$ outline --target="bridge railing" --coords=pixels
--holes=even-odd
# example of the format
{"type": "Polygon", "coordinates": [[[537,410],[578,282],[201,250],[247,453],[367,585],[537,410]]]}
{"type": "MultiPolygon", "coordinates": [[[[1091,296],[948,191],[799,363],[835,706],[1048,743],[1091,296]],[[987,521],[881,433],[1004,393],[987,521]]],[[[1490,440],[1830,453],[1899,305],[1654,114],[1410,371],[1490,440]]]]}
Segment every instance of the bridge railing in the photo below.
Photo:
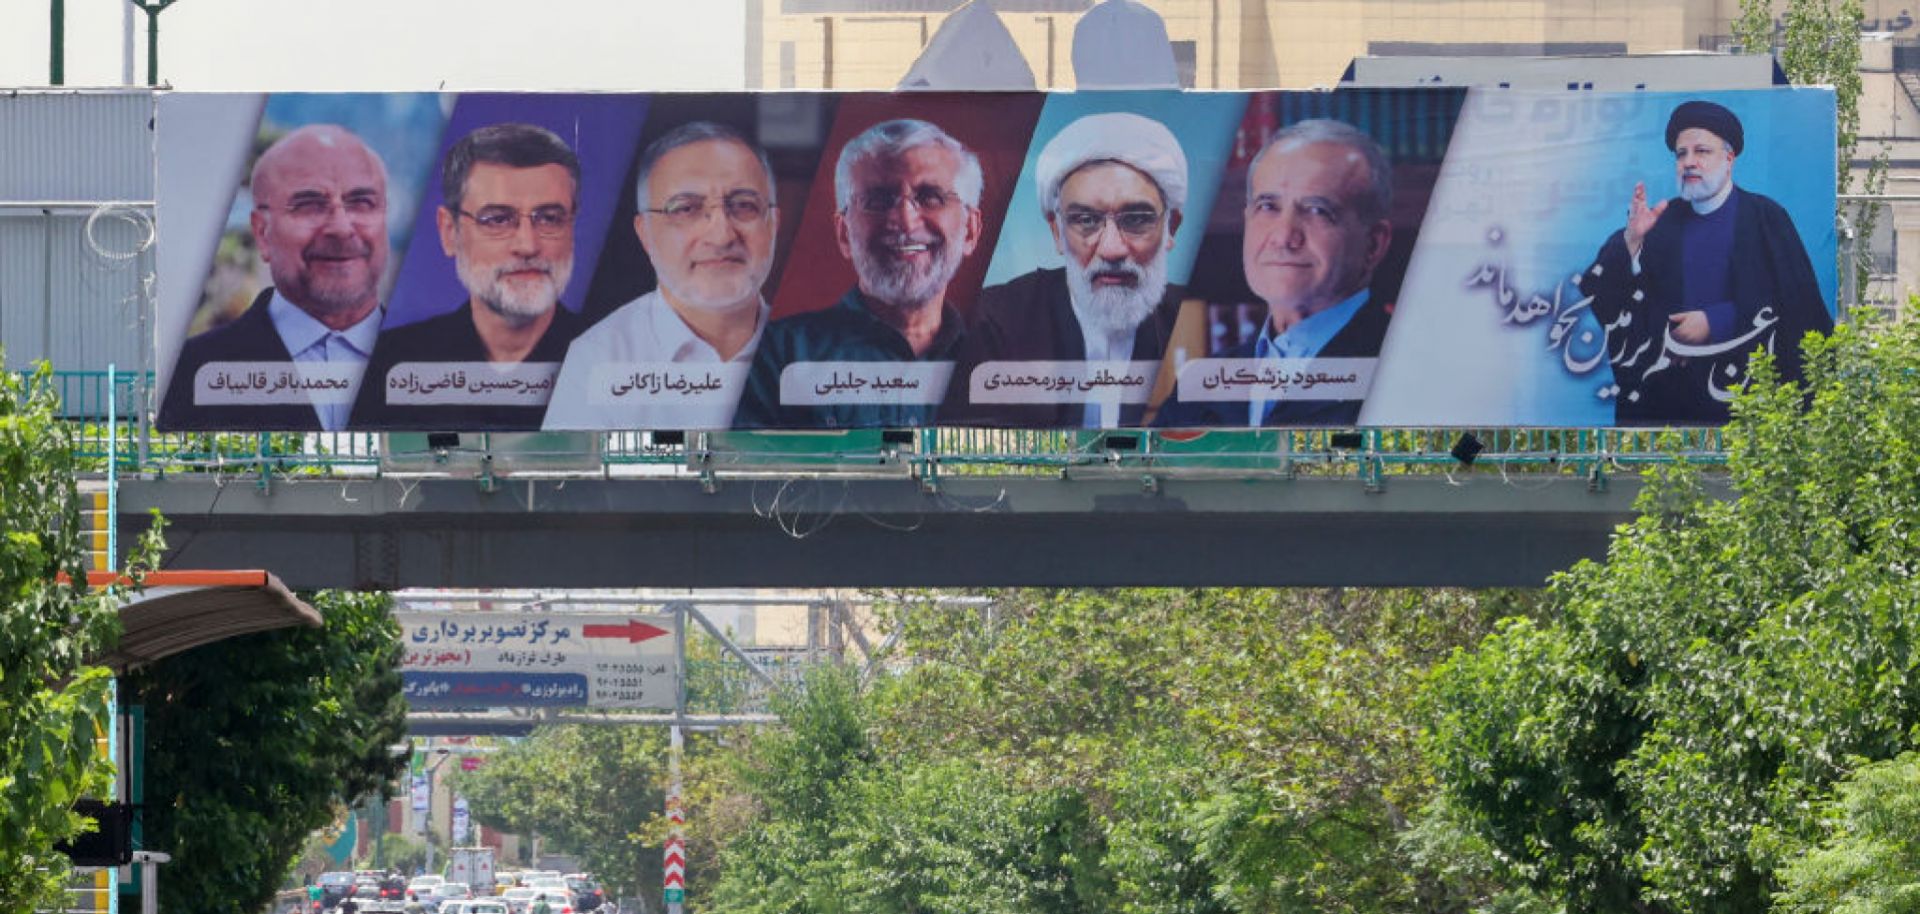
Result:
{"type": "Polygon", "coordinates": [[[158,432],[149,425],[151,376],[103,372],[54,372],[44,378],[58,394],[84,470],[105,473],[110,452],[116,472],[154,475],[208,473],[308,476],[364,476],[386,474],[505,475],[513,471],[592,475],[723,475],[733,473],[870,473],[940,477],[995,475],[1092,475],[1138,471],[1270,475],[1346,475],[1372,481],[1391,475],[1477,472],[1597,475],[1645,464],[1676,461],[1716,464],[1726,459],[1719,429],[1701,428],[1660,431],[1606,428],[1410,428],[1345,430],[1019,430],[960,428],[819,432],[623,432],[463,436],[391,435],[361,432],[258,433],[158,432]]]}

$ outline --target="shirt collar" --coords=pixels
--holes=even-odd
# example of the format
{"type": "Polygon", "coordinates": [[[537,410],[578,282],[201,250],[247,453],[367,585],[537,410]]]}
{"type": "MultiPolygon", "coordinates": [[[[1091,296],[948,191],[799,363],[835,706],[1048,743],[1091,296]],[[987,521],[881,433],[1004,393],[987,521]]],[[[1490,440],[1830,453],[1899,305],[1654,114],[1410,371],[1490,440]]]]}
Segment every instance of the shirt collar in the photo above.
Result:
{"type": "MultiPolygon", "coordinates": [[[[706,341],[699,337],[671,305],[657,288],[643,296],[641,302],[647,328],[669,362],[720,361],[717,351],[706,341]]],[[[761,297],[756,317],[755,329],[751,338],[730,361],[747,363],[756,351],[770,315],[770,305],[761,297]]]]}
{"type": "MultiPolygon", "coordinates": [[[[917,358],[926,361],[937,361],[949,357],[963,332],[962,321],[957,311],[943,300],[941,326],[927,352],[917,358]]],[[[837,306],[857,312],[872,324],[877,331],[884,330],[909,359],[914,358],[903,334],[897,329],[879,318],[867,305],[864,295],[856,284],[839,302],[837,306]]]]}
{"type": "MultiPolygon", "coordinates": [[[[290,355],[297,356],[319,343],[333,330],[290,301],[276,287],[269,303],[269,315],[290,355]]],[[[378,335],[384,309],[376,307],[368,315],[337,334],[363,358],[370,353],[378,335]]]]}
{"type": "Polygon", "coordinates": [[[1296,358],[1315,358],[1369,299],[1369,290],[1364,288],[1334,306],[1311,315],[1275,337],[1271,319],[1263,321],[1263,330],[1256,343],[1255,354],[1257,358],[1283,357],[1296,358]]]}

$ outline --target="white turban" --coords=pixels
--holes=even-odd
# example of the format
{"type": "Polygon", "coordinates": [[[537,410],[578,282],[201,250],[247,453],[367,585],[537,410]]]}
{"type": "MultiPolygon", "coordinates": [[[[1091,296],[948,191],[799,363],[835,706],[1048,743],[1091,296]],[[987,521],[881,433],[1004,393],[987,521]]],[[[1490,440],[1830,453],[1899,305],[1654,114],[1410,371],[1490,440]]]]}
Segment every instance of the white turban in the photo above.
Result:
{"type": "Polygon", "coordinates": [[[1175,136],[1161,123],[1134,113],[1093,114],[1076,120],[1057,133],[1040,152],[1036,162],[1036,183],[1043,212],[1053,212],[1063,182],[1076,170],[1090,162],[1117,161],[1136,169],[1155,181],[1170,210],[1184,210],[1188,182],[1187,160],[1175,136]]]}

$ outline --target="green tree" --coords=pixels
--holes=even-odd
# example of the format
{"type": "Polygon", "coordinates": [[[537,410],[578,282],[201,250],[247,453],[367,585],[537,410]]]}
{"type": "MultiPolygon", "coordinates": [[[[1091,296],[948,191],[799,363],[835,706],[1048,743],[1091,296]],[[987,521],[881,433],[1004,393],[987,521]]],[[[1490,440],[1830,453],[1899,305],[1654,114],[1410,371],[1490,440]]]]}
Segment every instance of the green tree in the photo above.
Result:
{"type": "Polygon", "coordinates": [[[636,895],[657,891],[660,887],[668,745],[665,732],[655,725],[542,726],[530,737],[488,757],[484,766],[452,774],[452,788],[468,799],[473,820],[504,832],[541,835],[575,856],[614,893],[636,895]]]}
{"type": "Polygon", "coordinates": [[[1502,616],[1530,611],[1524,595],[1445,592],[1195,590],[1006,591],[978,610],[902,602],[902,650],[888,673],[862,685],[850,670],[819,670],[779,705],[785,727],[756,732],[734,747],[731,818],[719,814],[722,874],[711,900],[714,911],[771,914],[824,911],[1059,912],[1466,912],[1503,892],[1494,875],[1423,868],[1402,835],[1424,808],[1432,785],[1419,749],[1413,699],[1427,670],[1453,646],[1474,643],[1502,616]]]}
{"type": "Polygon", "coordinates": [[[1834,798],[1823,804],[1824,840],[1780,870],[1783,889],[1776,908],[1789,914],[1912,914],[1920,909],[1920,754],[1908,752],[1890,760],[1863,765],[1839,784],[1834,798]]]}
{"type": "Polygon", "coordinates": [[[109,726],[107,697],[111,673],[86,661],[111,646],[118,633],[119,588],[90,589],[85,586],[86,558],[75,479],[74,444],[59,414],[44,364],[29,378],[0,371],[0,794],[7,798],[0,806],[0,911],[21,912],[55,907],[69,869],[65,856],[52,851],[52,844],[72,837],[91,824],[70,812],[76,798],[109,794],[113,767],[99,752],[95,741],[109,726]]]}
{"type": "Polygon", "coordinates": [[[1684,467],[1656,479],[1641,503],[1641,517],[1617,531],[1605,563],[1584,562],[1552,583],[1553,621],[1517,623],[1448,662],[1432,681],[1430,754],[1450,800],[1518,876],[1564,899],[1572,911],[1752,912],[1766,909],[1783,865],[1821,837],[1815,805],[1850,767],[1849,758],[1885,759],[1912,748],[1920,728],[1920,589],[1913,584],[1920,549],[1920,324],[1910,321],[1882,327],[1840,326],[1830,339],[1808,338],[1806,388],[1779,384],[1763,359],[1725,431],[1732,500],[1714,499],[1700,476],[1684,467]]]}
{"type": "Polygon", "coordinates": [[[173,854],[160,890],[162,908],[207,914],[255,912],[268,903],[309,836],[363,797],[388,791],[405,764],[391,749],[405,737],[405,706],[399,673],[400,635],[386,595],[322,592],[310,598],[323,617],[324,627],[285,629],[216,642],[152,664],[127,677],[123,700],[146,706],[147,805],[144,818],[147,845],[173,854]]]}

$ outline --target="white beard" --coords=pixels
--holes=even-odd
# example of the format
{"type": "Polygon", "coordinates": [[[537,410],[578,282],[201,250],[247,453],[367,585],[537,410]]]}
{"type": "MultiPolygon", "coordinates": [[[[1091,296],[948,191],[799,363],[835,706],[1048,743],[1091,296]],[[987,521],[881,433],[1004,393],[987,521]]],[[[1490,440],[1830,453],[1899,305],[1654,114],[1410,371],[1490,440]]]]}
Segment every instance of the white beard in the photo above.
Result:
{"type": "Polygon", "coordinates": [[[1127,259],[1113,265],[1096,259],[1083,266],[1069,258],[1066,267],[1066,279],[1075,313],[1090,329],[1107,336],[1132,332],[1154,312],[1166,292],[1166,253],[1163,248],[1148,264],[1141,265],[1127,259]],[[1138,278],[1133,286],[1094,286],[1092,277],[1095,272],[1124,271],[1138,278]]]}
{"type": "Polygon", "coordinates": [[[941,295],[959,268],[963,252],[958,246],[940,240],[936,259],[931,259],[922,272],[872,251],[870,244],[904,239],[897,233],[890,235],[883,233],[879,238],[871,239],[870,243],[851,246],[852,257],[862,290],[884,304],[897,309],[913,308],[931,303],[941,295]]]}
{"type": "Polygon", "coordinates": [[[570,255],[563,260],[549,261],[542,258],[524,258],[491,270],[473,265],[465,257],[456,257],[456,273],[473,298],[515,326],[525,326],[553,309],[571,277],[574,262],[570,255]],[[545,281],[527,285],[510,285],[501,281],[502,274],[531,266],[545,269],[549,272],[545,281]]]}

